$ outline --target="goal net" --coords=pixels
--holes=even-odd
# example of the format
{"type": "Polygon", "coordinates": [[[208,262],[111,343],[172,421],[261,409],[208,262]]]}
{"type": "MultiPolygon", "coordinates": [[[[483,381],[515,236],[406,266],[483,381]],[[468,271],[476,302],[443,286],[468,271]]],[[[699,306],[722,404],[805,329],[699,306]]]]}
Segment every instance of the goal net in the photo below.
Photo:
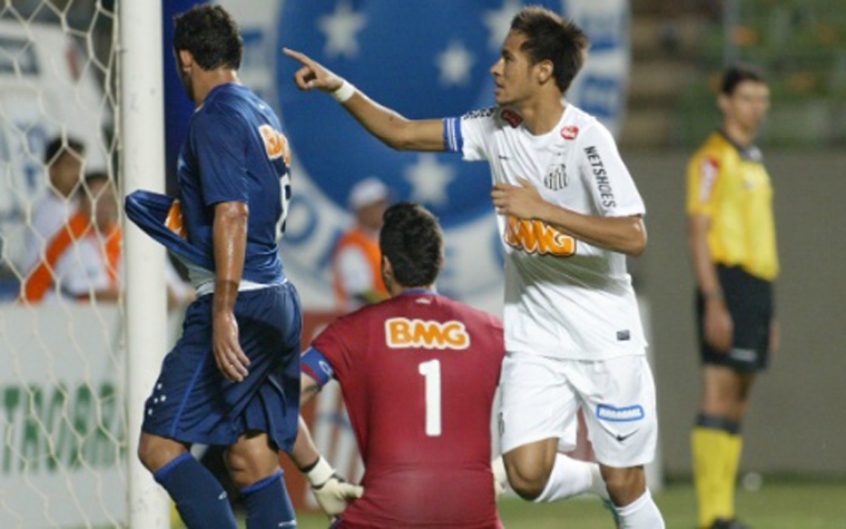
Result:
{"type": "Polygon", "coordinates": [[[117,195],[108,195],[109,184],[117,191],[116,76],[116,20],[113,0],[7,0],[0,4],[0,359],[0,528],[120,526],[126,524],[127,420],[124,402],[125,357],[122,305],[104,292],[120,292],[120,238],[117,195]]]}

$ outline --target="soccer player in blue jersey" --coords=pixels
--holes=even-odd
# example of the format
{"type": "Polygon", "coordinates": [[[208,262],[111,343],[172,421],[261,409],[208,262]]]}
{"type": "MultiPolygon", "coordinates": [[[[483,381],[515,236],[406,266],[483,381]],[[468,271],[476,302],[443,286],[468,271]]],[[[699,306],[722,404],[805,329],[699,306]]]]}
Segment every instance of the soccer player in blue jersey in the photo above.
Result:
{"type": "Polygon", "coordinates": [[[290,450],[296,437],[299,407],[301,311],[297,292],[285,278],[276,243],[283,229],[290,195],[287,140],[281,133],[280,122],[269,106],[238,81],[237,72],[244,48],[236,23],[222,7],[203,4],[175,17],[174,53],[187,94],[198,106],[179,157],[178,173],[183,220],[187,236],[185,243],[207,264],[188,263],[199,298],[187,309],[181,340],[163,361],[161,373],[146,404],[138,457],[171,496],[189,528],[234,528],[238,527],[222,486],[188,451],[192,443],[226,445],[226,467],[247,501],[247,528],[290,527],[297,525],[278,462],[278,451],[290,450]]]}

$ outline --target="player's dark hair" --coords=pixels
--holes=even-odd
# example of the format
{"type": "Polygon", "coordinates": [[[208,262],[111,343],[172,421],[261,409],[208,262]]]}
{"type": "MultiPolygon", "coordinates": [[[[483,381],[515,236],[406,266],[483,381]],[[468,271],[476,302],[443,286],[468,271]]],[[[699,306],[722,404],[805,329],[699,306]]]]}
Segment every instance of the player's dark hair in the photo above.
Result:
{"type": "Polygon", "coordinates": [[[734,92],[739,84],[746,81],[751,81],[759,83],[766,83],[766,77],[762,70],[754,66],[747,64],[739,63],[730,66],[725,69],[723,73],[721,87],[721,93],[725,95],[731,96],[734,92]]]}
{"type": "Polygon", "coordinates": [[[510,29],[526,36],[526,40],[522,46],[522,51],[527,53],[533,65],[546,60],[552,62],[556,84],[562,93],[566,92],[583,65],[586,51],[589,45],[589,40],[579,26],[572,21],[564,19],[550,10],[539,6],[526,6],[512,20],[510,29]]]}
{"type": "Polygon", "coordinates": [[[239,69],[243,53],[243,41],[236,23],[229,13],[218,5],[198,5],[181,14],[174,16],[175,26],[173,43],[175,52],[185,50],[190,52],[199,66],[205,70],[213,70],[220,67],[239,69]]]}
{"type": "Polygon", "coordinates": [[[44,163],[49,166],[57,162],[63,155],[70,155],[80,159],[84,156],[85,150],[85,146],[81,141],[71,137],[63,136],[58,136],[49,142],[45,148],[44,163]]]}
{"type": "Polygon", "coordinates": [[[443,265],[444,258],[443,245],[443,234],[435,216],[421,205],[410,202],[402,202],[390,206],[383,215],[384,223],[380,233],[380,251],[390,261],[396,281],[402,286],[408,288],[427,286],[434,283],[443,265]]]}

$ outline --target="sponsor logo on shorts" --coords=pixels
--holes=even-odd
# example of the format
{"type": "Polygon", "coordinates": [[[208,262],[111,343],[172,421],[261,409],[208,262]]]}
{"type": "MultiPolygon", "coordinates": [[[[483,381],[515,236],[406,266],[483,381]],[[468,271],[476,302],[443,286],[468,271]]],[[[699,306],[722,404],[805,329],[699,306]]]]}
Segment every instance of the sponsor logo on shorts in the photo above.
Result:
{"type": "Polygon", "coordinates": [[[628,341],[631,339],[631,335],[629,330],[619,330],[621,331],[617,331],[616,336],[618,341],[628,341]]]}
{"type": "Polygon", "coordinates": [[[596,415],[598,419],[613,422],[631,422],[644,419],[645,415],[644,408],[640,405],[635,405],[619,408],[602,404],[596,408],[596,415]]]}
{"type": "Polygon", "coordinates": [[[467,349],[470,344],[470,337],[463,323],[454,320],[443,322],[401,318],[392,318],[385,321],[386,337],[386,342],[389,348],[406,348],[415,347],[427,349],[443,349],[462,350],[467,349]]]}
{"type": "Polygon", "coordinates": [[[734,348],[730,350],[728,356],[733,359],[744,362],[754,362],[757,357],[757,353],[754,349],[744,348],[734,348]]]}
{"type": "Polygon", "coordinates": [[[635,434],[640,430],[635,430],[626,434],[614,434],[615,439],[619,442],[622,443],[635,434]]]}

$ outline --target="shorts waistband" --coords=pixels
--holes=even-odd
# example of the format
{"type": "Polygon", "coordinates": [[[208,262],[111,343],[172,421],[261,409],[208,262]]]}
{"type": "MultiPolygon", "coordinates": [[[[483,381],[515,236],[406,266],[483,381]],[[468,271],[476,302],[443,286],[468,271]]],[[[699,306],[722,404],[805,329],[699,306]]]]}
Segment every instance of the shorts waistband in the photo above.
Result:
{"type": "MultiPolygon", "coordinates": [[[[241,279],[238,290],[239,292],[254,291],[285,284],[287,281],[287,277],[278,283],[268,284],[254,282],[241,279]]],[[[214,293],[215,281],[208,281],[201,284],[196,287],[197,297],[199,297],[214,293]]]]}

